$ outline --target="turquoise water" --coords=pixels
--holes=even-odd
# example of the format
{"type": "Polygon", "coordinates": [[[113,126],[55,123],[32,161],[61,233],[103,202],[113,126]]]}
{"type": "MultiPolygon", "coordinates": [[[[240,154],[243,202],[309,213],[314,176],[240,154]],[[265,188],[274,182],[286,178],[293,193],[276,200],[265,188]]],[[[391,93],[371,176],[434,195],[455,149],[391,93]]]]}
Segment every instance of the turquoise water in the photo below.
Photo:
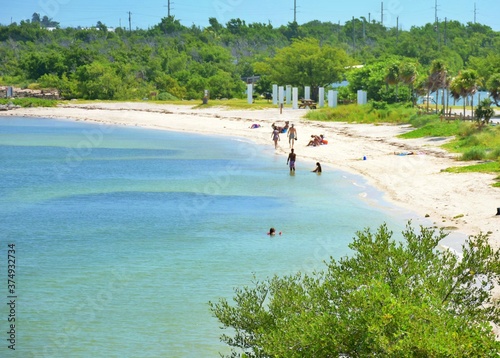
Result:
{"type": "MultiPolygon", "coordinates": [[[[207,302],[233,295],[233,288],[251,283],[253,275],[260,279],[273,275],[321,269],[323,260],[348,254],[347,245],[356,231],[368,226],[375,228],[386,221],[395,232],[401,230],[411,214],[398,211],[380,200],[381,194],[366,185],[361,178],[326,167],[322,175],[311,174],[312,164],[301,163],[298,148],[297,173],[290,177],[285,157],[274,154],[273,146],[257,146],[246,140],[122,127],[110,127],[78,122],[46,119],[0,118],[0,226],[2,230],[0,272],[6,276],[8,244],[16,244],[16,352],[7,349],[8,307],[0,305],[0,330],[3,334],[0,356],[37,357],[215,357],[226,348],[219,342],[219,325],[210,313],[207,302]],[[272,238],[265,234],[272,225],[283,234],[272,238]]],[[[1,289],[3,300],[8,303],[6,282],[1,289]]]]}

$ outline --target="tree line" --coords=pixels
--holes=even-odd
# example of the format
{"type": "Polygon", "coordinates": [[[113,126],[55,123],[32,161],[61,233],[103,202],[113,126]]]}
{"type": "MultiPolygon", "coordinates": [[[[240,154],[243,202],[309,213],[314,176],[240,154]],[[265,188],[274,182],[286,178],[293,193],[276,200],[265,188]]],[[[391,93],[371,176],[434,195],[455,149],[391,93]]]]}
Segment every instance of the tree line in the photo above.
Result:
{"type": "Polygon", "coordinates": [[[457,98],[468,96],[478,89],[489,90],[494,102],[499,105],[500,67],[500,34],[487,26],[474,23],[463,24],[455,21],[449,21],[412,28],[406,31],[385,26],[375,21],[367,22],[365,18],[351,20],[342,25],[329,22],[312,21],[301,25],[295,22],[277,27],[264,23],[247,23],[241,19],[232,19],[225,24],[220,24],[216,18],[209,18],[206,27],[196,26],[186,27],[172,16],[163,18],[159,23],[146,30],[140,29],[128,30],[124,28],[110,29],[100,21],[93,28],[60,28],[59,23],[34,12],[32,19],[0,27],[0,84],[26,87],[57,88],[64,98],[103,99],[123,100],[150,97],[153,93],[157,99],[200,99],[207,88],[214,98],[244,97],[245,87],[243,78],[259,76],[260,80],[255,84],[256,92],[269,92],[273,83],[302,87],[308,85],[316,94],[319,87],[330,87],[340,80],[348,80],[351,86],[340,89],[340,98],[352,98],[358,89],[365,89],[372,100],[390,102],[414,102],[416,96],[427,93],[439,96],[446,92],[457,98]]]}

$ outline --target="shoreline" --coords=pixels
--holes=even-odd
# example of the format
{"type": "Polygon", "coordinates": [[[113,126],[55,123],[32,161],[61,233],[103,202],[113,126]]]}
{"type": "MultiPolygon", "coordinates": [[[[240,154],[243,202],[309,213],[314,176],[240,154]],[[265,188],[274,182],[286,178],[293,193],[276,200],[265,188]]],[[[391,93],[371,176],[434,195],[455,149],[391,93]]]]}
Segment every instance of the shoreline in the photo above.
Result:
{"type": "MultiPolygon", "coordinates": [[[[312,168],[311,163],[318,161],[327,166],[363,177],[367,183],[383,193],[383,199],[389,203],[415,213],[429,221],[436,227],[468,236],[488,232],[491,246],[500,248],[500,216],[496,216],[496,208],[500,206],[500,189],[492,187],[496,175],[479,173],[463,173],[459,174],[440,172],[445,168],[472,164],[455,161],[455,154],[447,152],[438,147],[449,139],[442,138],[398,139],[397,135],[411,130],[409,125],[378,125],[316,122],[302,119],[307,110],[284,108],[281,114],[279,109],[243,110],[208,108],[195,109],[190,105],[177,105],[123,102],[125,103],[96,103],[86,104],[72,104],[51,108],[18,108],[0,113],[0,117],[38,117],[84,121],[107,125],[139,126],[145,128],[213,135],[241,137],[262,145],[274,146],[271,137],[271,124],[275,122],[281,126],[287,120],[296,127],[298,139],[294,147],[297,154],[298,172],[302,171],[302,163],[312,168]],[[328,141],[327,145],[316,147],[305,147],[312,134],[323,134],[328,141]],[[415,155],[396,155],[394,153],[412,151],[415,155]],[[261,128],[249,129],[253,123],[260,124],[261,128]]],[[[290,152],[286,134],[281,134],[277,153],[285,156],[290,152]]]]}

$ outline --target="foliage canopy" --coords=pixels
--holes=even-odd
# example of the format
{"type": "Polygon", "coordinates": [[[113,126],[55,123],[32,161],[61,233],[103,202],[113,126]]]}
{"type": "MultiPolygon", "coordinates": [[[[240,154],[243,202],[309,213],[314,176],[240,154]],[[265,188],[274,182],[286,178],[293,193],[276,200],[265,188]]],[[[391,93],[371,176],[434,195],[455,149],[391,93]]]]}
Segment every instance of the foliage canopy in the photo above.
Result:
{"type": "Polygon", "coordinates": [[[311,86],[313,90],[347,78],[347,68],[354,64],[366,66],[367,70],[354,75],[352,79],[359,87],[341,92],[341,99],[348,98],[359,89],[368,89],[370,100],[391,102],[408,102],[414,100],[414,92],[433,85],[427,78],[434,61],[441,61],[446,68],[449,79],[458,75],[459,71],[472,70],[478,72],[476,87],[490,91],[494,103],[498,105],[498,76],[500,72],[500,34],[481,24],[464,24],[454,21],[436,24],[441,28],[446,27],[446,32],[437,35],[433,23],[401,31],[364,18],[354,19],[343,24],[316,21],[300,24],[294,22],[275,28],[269,23],[247,23],[241,19],[230,19],[225,25],[210,17],[206,27],[192,26],[188,28],[172,16],[164,18],[156,25],[146,30],[121,27],[114,29],[99,21],[91,28],[60,28],[58,22],[34,13],[31,19],[0,27],[0,84],[25,87],[34,83],[58,88],[65,98],[111,98],[115,100],[158,98],[200,99],[207,88],[217,98],[244,97],[244,80],[256,76],[261,78],[256,87],[261,93],[269,91],[272,81],[299,86],[311,86]],[[100,74],[106,78],[90,84],[84,84],[90,74],[100,74]]]}
{"type": "Polygon", "coordinates": [[[212,312],[229,332],[220,338],[232,348],[232,356],[261,357],[364,357],[369,356],[392,357],[497,357],[500,350],[500,342],[496,341],[489,322],[500,323],[500,303],[492,299],[491,288],[500,281],[500,252],[491,249],[484,234],[469,238],[463,246],[461,255],[440,247],[441,240],[446,236],[445,232],[422,227],[418,233],[409,222],[400,241],[395,240],[385,224],[380,226],[375,233],[368,229],[357,233],[350,246],[354,254],[337,260],[332,258],[324,271],[311,274],[301,274],[258,281],[251,287],[238,288],[232,305],[225,298],[210,304],[212,312]]]}

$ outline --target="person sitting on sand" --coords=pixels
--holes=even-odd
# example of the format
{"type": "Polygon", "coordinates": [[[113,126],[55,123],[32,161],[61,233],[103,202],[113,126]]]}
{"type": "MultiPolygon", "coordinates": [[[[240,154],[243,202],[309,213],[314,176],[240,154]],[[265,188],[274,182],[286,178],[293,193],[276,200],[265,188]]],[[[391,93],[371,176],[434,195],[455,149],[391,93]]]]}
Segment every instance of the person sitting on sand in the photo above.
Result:
{"type": "Polygon", "coordinates": [[[316,162],[316,168],[311,172],[314,172],[320,174],[322,171],[321,164],[318,162],[316,162]]]}
{"type": "Polygon", "coordinates": [[[259,124],[253,124],[249,127],[252,129],[260,128],[262,126],[259,124]]]}
{"type": "Polygon", "coordinates": [[[311,135],[311,139],[307,145],[308,146],[319,146],[321,144],[322,140],[323,139],[319,136],[315,135],[311,135]]]}

